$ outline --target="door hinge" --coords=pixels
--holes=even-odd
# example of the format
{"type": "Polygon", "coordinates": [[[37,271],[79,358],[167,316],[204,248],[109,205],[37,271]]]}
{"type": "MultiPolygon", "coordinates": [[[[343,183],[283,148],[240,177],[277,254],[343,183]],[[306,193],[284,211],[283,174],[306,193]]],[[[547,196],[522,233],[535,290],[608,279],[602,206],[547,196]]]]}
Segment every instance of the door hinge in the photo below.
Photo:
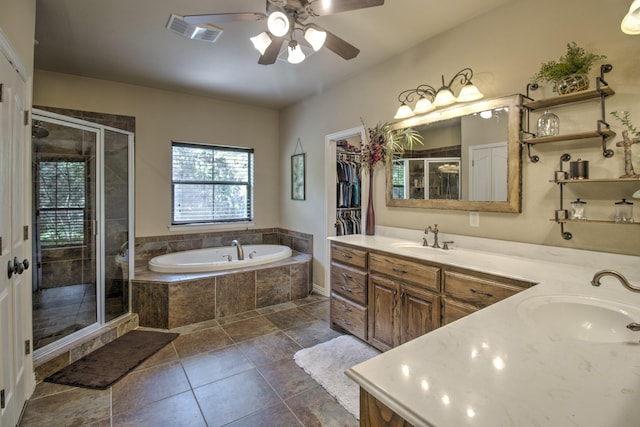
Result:
{"type": "Polygon", "coordinates": [[[23,124],[26,125],[30,124],[29,123],[29,112],[28,110],[24,110],[24,120],[23,124]]]}
{"type": "Polygon", "coordinates": [[[28,338],[25,342],[25,355],[29,355],[31,352],[31,343],[29,339],[28,338]]]}
{"type": "Polygon", "coordinates": [[[5,390],[3,389],[1,390],[0,391],[0,409],[5,409],[5,390]]]}
{"type": "Polygon", "coordinates": [[[27,225],[26,224],[23,228],[23,240],[25,240],[25,241],[29,239],[29,226],[27,225]]]}

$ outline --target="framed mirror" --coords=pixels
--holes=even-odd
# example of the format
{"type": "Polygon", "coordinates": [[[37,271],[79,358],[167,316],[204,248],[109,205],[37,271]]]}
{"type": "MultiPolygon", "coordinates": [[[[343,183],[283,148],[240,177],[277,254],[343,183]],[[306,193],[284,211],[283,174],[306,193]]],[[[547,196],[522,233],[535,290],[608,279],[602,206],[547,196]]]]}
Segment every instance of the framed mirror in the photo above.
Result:
{"type": "Polygon", "coordinates": [[[423,137],[423,145],[414,145],[412,150],[407,150],[386,169],[386,205],[392,207],[404,207],[516,213],[521,212],[521,146],[519,140],[522,119],[521,94],[480,101],[475,103],[460,105],[404,120],[393,125],[395,129],[414,127],[423,137]]]}

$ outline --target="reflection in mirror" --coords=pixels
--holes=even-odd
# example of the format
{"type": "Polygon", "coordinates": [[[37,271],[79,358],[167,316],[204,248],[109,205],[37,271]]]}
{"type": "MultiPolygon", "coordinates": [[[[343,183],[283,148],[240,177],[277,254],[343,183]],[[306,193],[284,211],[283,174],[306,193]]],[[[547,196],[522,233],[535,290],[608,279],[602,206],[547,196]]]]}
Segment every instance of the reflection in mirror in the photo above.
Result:
{"type": "Polygon", "coordinates": [[[412,126],[424,137],[424,144],[404,152],[387,170],[387,206],[395,206],[507,212],[520,212],[520,145],[518,139],[521,122],[520,95],[514,95],[509,97],[487,100],[443,110],[397,123],[394,127],[399,128],[412,126]]]}

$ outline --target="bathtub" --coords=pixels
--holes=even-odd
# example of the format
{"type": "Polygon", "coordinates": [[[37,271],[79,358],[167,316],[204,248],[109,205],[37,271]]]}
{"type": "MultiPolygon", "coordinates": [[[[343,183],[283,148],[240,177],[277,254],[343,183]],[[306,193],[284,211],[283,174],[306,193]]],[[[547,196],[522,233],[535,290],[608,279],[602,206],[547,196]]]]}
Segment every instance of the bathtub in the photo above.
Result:
{"type": "Polygon", "coordinates": [[[289,247],[281,245],[258,244],[260,245],[243,245],[244,260],[238,260],[236,246],[217,247],[177,252],[158,256],[151,259],[148,264],[150,270],[165,273],[189,273],[221,271],[263,264],[281,260],[288,258],[293,254],[289,247]]]}

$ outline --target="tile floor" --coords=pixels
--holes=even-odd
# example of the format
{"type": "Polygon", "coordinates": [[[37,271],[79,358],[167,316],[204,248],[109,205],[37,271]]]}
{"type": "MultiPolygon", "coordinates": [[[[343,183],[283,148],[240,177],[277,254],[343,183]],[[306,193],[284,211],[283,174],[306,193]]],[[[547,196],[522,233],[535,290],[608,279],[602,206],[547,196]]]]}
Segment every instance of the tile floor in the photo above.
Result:
{"type": "Polygon", "coordinates": [[[165,426],[169,427],[206,426],[357,426],[358,422],[292,360],[296,351],[336,337],[338,333],[329,328],[329,299],[314,295],[308,298],[173,330],[182,333],[179,337],[109,389],[102,391],[41,383],[28,403],[20,426],[97,426],[165,426]]]}

